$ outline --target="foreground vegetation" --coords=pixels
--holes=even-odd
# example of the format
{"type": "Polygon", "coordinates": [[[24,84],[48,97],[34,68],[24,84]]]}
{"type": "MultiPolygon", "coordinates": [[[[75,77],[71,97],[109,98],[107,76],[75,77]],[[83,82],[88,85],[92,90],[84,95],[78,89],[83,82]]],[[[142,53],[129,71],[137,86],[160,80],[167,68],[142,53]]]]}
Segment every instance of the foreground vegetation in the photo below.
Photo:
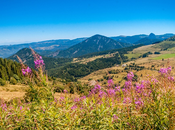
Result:
{"type": "Polygon", "coordinates": [[[86,96],[84,95],[75,98],[71,98],[68,94],[68,90],[64,89],[64,94],[58,99],[53,99],[53,89],[47,82],[47,77],[43,70],[44,66],[43,58],[33,52],[35,62],[35,66],[38,71],[37,71],[33,80],[32,76],[32,72],[30,68],[22,65],[22,72],[24,76],[29,77],[29,80],[26,82],[29,84],[29,88],[23,100],[15,99],[8,102],[1,100],[0,103],[0,129],[151,129],[175,129],[175,82],[171,72],[171,65],[166,68],[161,68],[159,72],[161,74],[157,77],[149,75],[145,75],[145,79],[141,81],[134,81],[134,75],[131,71],[127,75],[127,79],[124,86],[120,86],[114,85],[112,79],[108,79],[108,85],[104,87],[99,85],[95,85],[89,92],[86,96]],[[41,84],[38,87],[34,82],[35,79],[39,80],[41,84]]]}

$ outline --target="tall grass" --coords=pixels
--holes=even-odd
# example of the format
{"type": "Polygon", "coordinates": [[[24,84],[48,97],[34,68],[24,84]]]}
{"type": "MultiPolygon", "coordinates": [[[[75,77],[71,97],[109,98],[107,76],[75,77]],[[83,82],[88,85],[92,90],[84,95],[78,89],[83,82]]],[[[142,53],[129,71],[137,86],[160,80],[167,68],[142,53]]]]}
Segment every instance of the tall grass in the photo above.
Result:
{"type": "MultiPolygon", "coordinates": [[[[145,80],[140,81],[136,82],[133,79],[134,75],[131,71],[127,75],[127,80],[124,86],[114,86],[113,81],[109,79],[107,87],[97,85],[90,91],[88,96],[84,96],[77,98],[71,98],[67,95],[65,90],[64,92],[64,96],[57,99],[52,100],[51,98],[38,98],[38,100],[33,100],[27,103],[20,100],[13,100],[7,103],[1,100],[0,105],[0,128],[3,129],[71,129],[115,129],[146,129],[150,130],[154,129],[158,130],[167,129],[175,129],[175,83],[174,78],[171,73],[171,67],[166,68],[161,68],[159,77],[148,76],[150,75],[145,76],[145,80]]],[[[51,93],[51,89],[47,90],[51,93]]],[[[39,94],[40,90],[39,91],[35,94],[39,94]]],[[[29,95],[32,97],[33,95],[29,95]]]]}

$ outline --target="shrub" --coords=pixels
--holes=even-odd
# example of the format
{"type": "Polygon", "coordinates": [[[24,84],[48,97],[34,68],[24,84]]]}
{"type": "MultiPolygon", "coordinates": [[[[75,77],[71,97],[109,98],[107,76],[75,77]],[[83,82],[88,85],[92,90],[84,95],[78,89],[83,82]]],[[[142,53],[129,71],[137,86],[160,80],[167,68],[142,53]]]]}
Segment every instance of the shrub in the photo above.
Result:
{"type": "Polygon", "coordinates": [[[18,84],[17,83],[17,80],[13,77],[10,78],[10,83],[14,85],[18,84]]]}
{"type": "Polygon", "coordinates": [[[18,82],[20,79],[18,75],[14,74],[13,76],[18,82]]]}
{"type": "Polygon", "coordinates": [[[64,86],[58,85],[56,86],[54,86],[54,92],[59,92],[59,93],[64,91],[64,86]]]}
{"type": "Polygon", "coordinates": [[[0,86],[2,86],[6,85],[6,81],[0,78],[0,86]]]}
{"type": "Polygon", "coordinates": [[[154,52],[154,54],[160,54],[160,52],[154,52]]]}

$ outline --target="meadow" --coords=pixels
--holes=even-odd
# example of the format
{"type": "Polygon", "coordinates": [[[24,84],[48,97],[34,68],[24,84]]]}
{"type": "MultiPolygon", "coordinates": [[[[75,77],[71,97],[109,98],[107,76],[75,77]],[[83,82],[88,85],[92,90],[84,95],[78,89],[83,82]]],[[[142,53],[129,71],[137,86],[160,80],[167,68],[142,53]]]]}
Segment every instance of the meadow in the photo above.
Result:
{"type": "Polygon", "coordinates": [[[48,83],[47,76],[44,70],[44,62],[41,56],[33,52],[35,66],[37,70],[36,77],[41,83],[41,87],[33,84],[32,72],[30,68],[23,65],[22,72],[28,79],[28,88],[23,99],[13,99],[10,101],[0,100],[0,129],[60,129],[60,130],[64,129],[68,130],[81,129],[129,129],[133,130],[138,129],[164,129],[171,130],[175,129],[175,83],[172,71],[173,65],[171,68],[170,64],[160,68],[157,75],[145,74],[142,79],[136,80],[134,78],[134,74],[131,70],[122,74],[126,74],[126,79],[123,85],[116,85],[110,77],[107,81],[107,85],[100,85],[96,84],[86,95],[81,94],[81,96],[71,96],[70,91],[65,88],[58,98],[54,98],[54,92],[52,86],[48,83]]]}
{"type": "Polygon", "coordinates": [[[156,60],[166,59],[170,58],[175,57],[175,54],[163,54],[161,55],[152,59],[156,60]]]}

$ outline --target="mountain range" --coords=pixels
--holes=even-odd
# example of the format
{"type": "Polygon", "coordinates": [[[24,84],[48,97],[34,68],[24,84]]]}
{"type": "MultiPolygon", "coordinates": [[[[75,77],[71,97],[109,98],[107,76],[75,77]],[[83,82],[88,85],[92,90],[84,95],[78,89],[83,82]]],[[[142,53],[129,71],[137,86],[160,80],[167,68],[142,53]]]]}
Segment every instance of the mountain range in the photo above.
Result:
{"type": "Polygon", "coordinates": [[[77,57],[91,53],[103,51],[107,50],[123,48],[126,47],[139,44],[147,45],[152,44],[156,42],[159,42],[170,37],[171,36],[173,36],[173,34],[156,35],[152,33],[149,34],[151,35],[139,35],[129,36],[122,39],[124,40],[118,39],[118,40],[116,39],[120,37],[111,38],[104,36],[98,34],[86,39],[87,40],[82,41],[82,42],[75,45],[65,50],[58,50],[58,51],[51,54],[50,56],[53,57],[61,57],[70,58],[77,57]]]}
{"type": "Polygon", "coordinates": [[[6,58],[16,53],[20,50],[24,48],[28,48],[30,47],[34,49],[34,50],[42,55],[48,55],[48,54],[58,50],[63,50],[68,48],[72,46],[73,45],[77,44],[86,39],[87,38],[79,38],[71,40],[70,39],[54,40],[50,40],[38,42],[28,43],[23,44],[7,45],[1,45],[0,48],[0,57],[5,58],[6,58]]]}
{"type": "Polygon", "coordinates": [[[93,36],[89,38],[88,38],[80,43],[77,44],[65,50],[60,51],[56,56],[54,52],[51,56],[58,57],[64,57],[68,58],[73,57],[77,57],[90,53],[104,51],[106,50],[117,49],[125,47],[132,45],[131,44],[119,42],[105,36],[99,35],[98,34],[93,36]]]}
{"type": "Polygon", "coordinates": [[[14,54],[20,50],[20,49],[32,47],[35,51],[44,56],[61,57],[75,57],[84,54],[106,50],[113,49],[115,49],[128,46],[135,44],[143,44],[147,45],[167,39],[175,34],[173,34],[169,33],[161,35],[156,35],[152,33],[149,35],[141,34],[139,35],[127,36],[107,37],[99,35],[97,35],[87,38],[79,38],[71,40],[70,39],[50,40],[38,42],[10,45],[1,45],[0,48],[0,57],[5,58],[6,58],[14,54]],[[89,46],[84,44],[88,41],[90,48],[86,48],[89,46]],[[77,50],[83,48],[85,47],[86,50],[77,50]],[[111,46],[106,46],[110,44],[104,42],[110,42],[111,46]],[[98,37],[102,37],[99,40],[98,37]],[[90,40],[93,39],[94,41],[90,40]]]}
{"type": "Polygon", "coordinates": [[[154,33],[150,33],[149,35],[142,34],[138,35],[128,36],[124,36],[110,37],[113,39],[117,41],[128,43],[129,43],[133,44],[136,43],[140,40],[145,38],[152,39],[158,39],[160,41],[167,39],[175,35],[175,34],[169,33],[168,33],[161,35],[155,35],[154,33]]]}

